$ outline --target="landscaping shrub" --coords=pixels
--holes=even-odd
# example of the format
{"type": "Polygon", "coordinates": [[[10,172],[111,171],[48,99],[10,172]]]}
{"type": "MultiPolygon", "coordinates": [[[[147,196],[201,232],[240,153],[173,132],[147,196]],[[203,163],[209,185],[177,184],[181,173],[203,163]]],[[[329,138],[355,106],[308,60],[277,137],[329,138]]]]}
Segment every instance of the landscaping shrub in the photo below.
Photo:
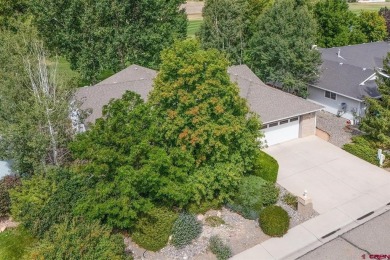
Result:
{"type": "Polygon", "coordinates": [[[186,213],[182,213],[175,222],[172,229],[172,244],[176,247],[180,248],[191,243],[191,241],[197,238],[201,234],[202,230],[202,224],[198,221],[194,215],[186,213]]]}
{"type": "Polygon", "coordinates": [[[215,199],[213,199],[213,200],[201,202],[200,204],[192,203],[188,208],[188,212],[192,214],[203,214],[207,212],[208,210],[213,209],[219,209],[221,208],[221,204],[219,200],[215,199]]]}
{"type": "Polygon", "coordinates": [[[65,219],[69,219],[73,218],[73,209],[80,195],[80,185],[76,180],[72,179],[69,171],[64,169],[51,169],[45,176],[38,174],[29,179],[23,180],[21,186],[11,192],[11,196],[12,206],[11,210],[13,217],[23,225],[33,236],[42,237],[46,231],[50,229],[52,225],[62,223],[65,219]]]}
{"type": "Polygon", "coordinates": [[[225,222],[222,218],[221,218],[217,216],[208,216],[205,220],[206,224],[212,227],[216,227],[221,225],[226,223],[225,222]]]}
{"type": "Polygon", "coordinates": [[[209,244],[209,248],[212,253],[215,254],[218,260],[225,260],[231,257],[232,255],[232,251],[230,247],[224,243],[220,237],[215,235],[211,237],[210,236],[209,244]]]}
{"type": "Polygon", "coordinates": [[[10,212],[11,207],[11,203],[9,191],[14,188],[20,185],[21,183],[19,178],[15,176],[11,176],[10,175],[3,177],[0,181],[0,217],[7,216],[10,212]]]}
{"type": "Polygon", "coordinates": [[[25,230],[20,227],[16,228],[10,229],[0,233],[0,259],[5,260],[18,260],[22,259],[27,249],[35,243],[35,239],[25,230]]]}
{"type": "Polygon", "coordinates": [[[276,237],[280,237],[287,233],[289,226],[289,218],[288,214],[284,209],[279,206],[270,206],[265,208],[261,212],[259,218],[259,223],[261,228],[264,233],[270,236],[276,237]]]}
{"type": "Polygon", "coordinates": [[[252,173],[254,175],[262,178],[267,181],[274,183],[276,182],[279,168],[278,162],[271,156],[266,153],[262,151],[259,151],[258,155],[255,160],[254,165],[254,169],[252,173]]]}
{"type": "Polygon", "coordinates": [[[276,186],[275,188],[275,184],[267,181],[267,182],[264,183],[262,189],[262,199],[263,207],[269,206],[275,204],[278,200],[279,194],[279,190],[276,186]]]}
{"type": "Polygon", "coordinates": [[[287,195],[284,195],[282,199],[284,203],[285,203],[295,210],[297,210],[298,204],[298,198],[295,196],[289,193],[285,194],[287,195]]]}
{"type": "Polygon", "coordinates": [[[377,153],[377,149],[375,147],[374,143],[369,141],[366,137],[362,136],[357,136],[352,138],[352,143],[346,144],[343,147],[344,150],[366,161],[375,165],[378,165],[377,153]]]}
{"type": "Polygon", "coordinates": [[[45,235],[44,239],[40,240],[39,243],[28,251],[26,259],[44,259],[48,260],[63,259],[99,259],[103,260],[110,259],[129,259],[125,254],[125,246],[121,235],[115,235],[111,234],[111,228],[101,225],[97,222],[85,222],[80,219],[73,219],[73,220],[54,225],[45,235]]]}
{"type": "Polygon", "coordinates": [[[243,213],[248,213],[252,211],[259,213],[263,206],[262,193],[262,189],[265,182],[262,178],[255,176],[247,176],[242,179],[239,189],[234,201],[234,204],[239,205],[243,208],[243,213]]]}
{"type": "Polygon", "coordinates": [[[171,233],[172,227],[174,222],[177,218],[177,214],[165,208],[154,208],[147,213],[149,214],[138,219],[134,231],[131,236],[134,242],[146,249],[152,251],[157,251],[165,246],[171,233]]]}

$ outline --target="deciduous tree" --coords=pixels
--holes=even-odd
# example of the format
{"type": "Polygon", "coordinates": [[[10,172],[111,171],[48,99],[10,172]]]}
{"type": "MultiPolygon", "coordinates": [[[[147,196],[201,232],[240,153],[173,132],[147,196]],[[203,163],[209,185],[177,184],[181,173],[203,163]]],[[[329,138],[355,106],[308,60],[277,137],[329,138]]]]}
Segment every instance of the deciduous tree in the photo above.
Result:
{"type": "Polygon", "coordinates": [[[44,168],[48,165],[60,165],[67,159],[67,141],[71,138],[72,126],[69,117],[69,103],[72,93],[71,87],[56,78],[56,65],[47,59],[48,55],[40,42],[36,39],[32,29],[28,27],[20,30],[17,34],[4,30],[1,35],[0,60],[2,65],[0,69],[2,74],[0,81],[1,85],[0,92],[0,133],[1,137],[0,146],[0,153],[3,157],[14,160],[15,170],[21,174],[31,174],[39,168],[44,168]]]}
{"type": "Polygon", "coordinates": [[[381,41],[385,39],[387,35],[386,23],[385,19],[376,12],[374,11],[365,11],[363,10],[360,14],[358,18],[358,25],[360,30],[364,35],[366,39],[366,42],[370,42],[381,41]]]}
{"type": "Polygon", "coordinates": [[[175,38],[185,38],[186,34],[187,22],[186,16],[183,10],[179,10],[180,6],[184,1],[180,0],[167,1],[163,0],[144,0],[136,1],[104,0],[93,1],[77,0],[34,0],[33,11],[35,19],[39,32],[51,49],[57,51],[65,56],[71,64],[73,69],[78,69],[83,77],[90,82],[95,82],[97,75],[108,70],[117,71],[133,63],[156,69],[160,61],[159,56],[160,51],[171,44],[175,38]]]}
{"type": "Polygon", "coordinates": [[[273,3],[273,0],[209,0],[205,2],[205,6],[203,10],[203,22],[200,30],[199,37],[203,48],[215,48],[226,53],[229,60],[234,64],[242,64],[244,60],[244,53],[247,47],[248,41],[253,33],[255,23],[260,14],[270,7],[273,3]]]}
{"type": "Polygon", "coordinates": [[[279,0],[269,10],[261,15],[257,23],[256,31],[250,41],[246,57],[246,62],[257,75],[265,82],[271,83],[275,85],[280,85],[286,91],[305,97],[307,94],[307,85],[315,80],[318,76],[318,67],[321,61],[319,52],[311,46],[315,44],[316,32],[316,24],[313,17],[304,3],[292,0],[279,0]]]}

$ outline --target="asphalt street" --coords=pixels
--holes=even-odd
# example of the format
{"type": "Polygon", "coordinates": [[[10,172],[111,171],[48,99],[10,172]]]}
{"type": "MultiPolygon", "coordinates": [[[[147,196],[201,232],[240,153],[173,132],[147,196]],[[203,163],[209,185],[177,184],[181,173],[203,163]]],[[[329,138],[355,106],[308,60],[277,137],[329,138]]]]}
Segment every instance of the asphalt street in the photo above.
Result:
{"type": "Polygon", "coordinates": [[[390,210],[376,217],[361,225],[349,231],[335,239],[312,251],[299,258],[300,260],[325,259],[337,260],[340,259],[385,259],[390,259],[390,210]]]}

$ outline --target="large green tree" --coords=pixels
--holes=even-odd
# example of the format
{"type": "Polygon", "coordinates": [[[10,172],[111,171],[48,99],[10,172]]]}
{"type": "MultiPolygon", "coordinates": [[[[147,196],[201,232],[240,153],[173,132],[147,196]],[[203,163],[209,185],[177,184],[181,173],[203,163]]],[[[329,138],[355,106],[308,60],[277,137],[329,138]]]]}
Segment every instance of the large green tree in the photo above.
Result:
{"type": "Polygon", "coordinates": [[[17,24],[24,21],[28,18],[29,14],[29,7],[30,1],[28,0],[1,0],[0,3],[0,28],[5,29],[16,31],[18,28],[17,24]]]}
{"type": "Polygon", "coordinates": [[[138,218],[146,214],[157,205],[182,209],[191,205],[214,200],[221,203],[231,198],[244,173],[250,173],[258,150],[259,124],[258,118],[249,112],[245,100],[239,97],[237,85],[231,83],[227,71],[227,61],[220,52],[215,50],[203,51],[196,41],[190,40],[175,44],[163,52],[161,69],[155,81],[154,89],[150,96],[150,101],[144,104],[139,95],[128,91],[121,99],[113,101],[103,109],[103,115],[89,131],[78,136],[70,147],[75,160],[73,168],[80,183],[85,183],[85,194],[78,203],[75,212],[93,219],[99,219],[112,226],[122,228],[133,228],[138,218]]]}
{"type": "Polygon", "coordinates": [[[69,117],[69,103],[72,93],[71,85],[57,78],[56,64],[53,60],[49,61],[48,56],[41,42],[37,40],[34,30],[28,26],[18,27],[18,33],[3,30],[0,35],[0,61],[1,65],[0,70],[0,101],[0,157],[14,160],[14,169],[21,174],[32,174],[35,170],[44,168],[48,165],[60,165],[66,161],[67,155],[66,142],[71,138],[72,126],[69,117]]]}
{"type": "Polygon", "coordinates": [[[364,34],[366,41],[366,42],[370,42],[381,41],[385,39],[387,35],[386,21],[385,20],[378,12],[372,11],[362,11],[359,16],[358,19],[358,24],[360,31],[364,34]]]}
{"type": "Polygon", "coordinates": [[[246,62],[257,75],[264,81],[282,87],[283,90],[305,97],[307,94],[307,84],[311,83],[318,77],[318,67],[321,61],[319,52],[311,46],[315,44],[316,32],[316,24],[314,19],[304,2],[292,0],[279,0],[266,12],[260,16],[256,27],[256,31],[250,41],[246,57],[246,62]]]}
{"type": "Polygon", "coordinates": [[[215,48],[225,52],[229,60],[234,64],[243,64],[244,52],[247,46],[248,41],[252,34],[254,25],[259,15],[272,5],[273,0],[206,0],[203,12],[203,22],[200,30],[199,37],[203,48],[215,48]]]}
{"type": "Polygon", "coordinates": [[[171,48],[162,53],[162,62],[159,73],[155,81],[153,90],[150,95],[150,102],[164,120],[160,130],[167,145],[180,148],[191,153],[195,159],[198,167],[205,165],[214,165],[221,162],[233,163],[234,167],[240,167],[242,173],[252,169],[252,160],[258,145],[255,139],[259,137],[259,122],[256,116],[250,113],[245,99],[240,97],[237,85],[231,83],[227,72],[228,62],[218,50],[201,50],[198,42],[192,39],[177,43],[171,48]]]}
{"type": "Polygon", "coordinates": [[[97,75],[108,70],[117,71],[133,63],[152,68],[157,68],[160,61],[159,54],[162,49],[173,43],[174,39],[186,38],[187,19],[184,11],[179,9],[184,0],[143,0],[137,1],[103,0],[92,1],[78,0],[34,0],[33,11],[36,24],[40,34],[52,50],[56,50],[70,61],[73,69],[78,69],[86,81],[95,83],[97,75]]]}
{"type": "Polygon", "coordinates": [[[366,41],[366,38],[360,29],[356,15],[349,10],[347,1],[343,0],[324,0],[317,2],[314,8],[314,14],[318,24],[317,44],[322,47],[326,47],[343,46],[351,44],[361,43],[366,41]]]}
{"type": "Polygon", "coordinates": [[[381,95],[380,99],[368,98],[366,99],[367,105],[367,109],[366,114],[362,121],[361,125],[361,129],[366,133],[371,140],[376,141],[380,146],[376,148],[389,149],[390,147],[390,81],[390,55],[389,53],[384,61],[383,70],[377,73],[378,79],[377,78],[378,89],[381,95]]]}

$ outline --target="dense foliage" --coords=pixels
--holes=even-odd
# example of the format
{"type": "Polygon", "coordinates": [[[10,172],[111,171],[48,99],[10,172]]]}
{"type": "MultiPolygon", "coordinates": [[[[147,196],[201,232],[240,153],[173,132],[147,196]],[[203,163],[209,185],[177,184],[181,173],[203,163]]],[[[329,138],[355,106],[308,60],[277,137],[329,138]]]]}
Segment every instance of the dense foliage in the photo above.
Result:
{"type": "Polygon", "coordinates": [[[279,0],[266,12],[259,17],[254,34],[250,41],[246,57],[246,62],[259,78],[265,82],[275,86],[279,86],[286,91],[303,97],[307,97],[307,85],[314,82],[318,76],[318,67],[321,63],[320,54],[317,50],[312,48],[316,41],[316,23],[312,15],[304,1],[288,0],[279,0]]]}
{"type": "Polygon", "coordinates": [[[384,40],[387,34],[386,31],[386,21],[377,12],[367,11],[362,11],[358,16],[349,10],[348,3],[343,0],[322,0],[324,1],[319,1],[315,4],[314,13],[319,26],[317,38],[317,43],[319,46],[329,48],[329,47],[342,46],[384,40]]]}
{"type": "Polygon", "coordinates": [[[243,173],[248,172],[253,168],[253,161],[259,144],[257,140],[260,134],[258,117],[250,113],[245,99],[240,97],[238,87],[230,81],[227,71],[228,63],[221,53],[215,50],[201,50],[198,43],[192,39],[177,43],[171,48],[162,53],[162,64],[150,96],[150,103],[156,110],[159,118],[163,119],[159,130],[166,146],[179,148],[182,155],[189,157],[192,169],[188,176],[188,180],[195,188],[191,197],[198,203],[209,200],[216,199],[221,202],[231,197],[243,173]]]}
{"type": "Polygon", "coordinates": [[[137,221],[137,223],[131,236],[132,240],[142,247],[148,250],[153,251],[157,251],[165,246],[171,233],[173,224],[177,218],[177,214],[167,209],[163,208],[154,208],[148,212],[147,215],[141,216],[137,221]]]}
{"type": "Polygon", "coordinates": [[[174,39],[186,37],[187,20],[184,10],[179,10],[180,5],[185,2],[181,0],[142,0],[138,1],[102,0],[95,1],[73,0],[34,0],[33,8],[34,20],[40,34],[52,50],[55,50],[66,57],[71,64],[73,69],[78,69],[83,77],[90,82],[95,82],[97,75],[108,70],[115,72],[133,63],[152,68],[157,68],[160,61],[159,52],[173,43],[174,39]]]}
{"type": "Polygon", "coordinates": [[[17,228],[8,229],[0,233],[0,259],[5,260],[18,260],[23,259],[23,257],[30,247],[34,245],[36,241],[27,231],[19,227],[17,228]]]}
{"type": "Polygon", "coordinates": [[[0,217],[8,216],[10,212],[11,206],[10,193],[9,195],[10,190],[15,188],[21,184],[20,178],[16,176],[12,176],[8,175],[0,179],[0,217]]]}
{"type": "Polygon", "coordinates": [[[279,191],[274,184],[267,181],[259,177],[255,176],[248,176],[243,178],[233,202],[229,203],[228,207],[235,211],[239,213],[243,216],[248,219],[257,219],[260,212],[264,207],[274,204],[278,201],[279,191]]]}
{"type": "Polygon", "coordinates": [[[195,215],[190,214],[186,213],[181,213],[175,222],[172,228],[172,244],[176,247],[181,248],[191,243],[194,239],[198,238],[202,231],[202,226],[201,222],[198,221],[195,215]]]}
{"type": "Polygon", "coordinates": [[[203,9],[203,22],[200,30],[199,37],[203,48],[215,48],[225,52],[229,60],[234,64],[242,64],[244,61],[244,53],[247,47],[248,42],[253,33],[254,25],[259,15],[272,5],[273,0],[207,0],[203,9]]]}
{"type": "Polygon", "coordinates": [[[12,210],[12,216],[18,221],[22,223],[20,224],[33,235],[39,237],[43,237],[44,233],[50,229],[55,224],[61,223],[66,219],[71,219],[73,216],[73,209],[80,195],[81,190],[81,186],[78,182],[71,178],[71,173],[64,169],[53,169],[44,174],[37,174],[31,178],[22,180],[22,185],[11,192],[12,210]]]}
{"type": "Polygon", "coordinates": [[[255,165],[252,174],[256,176],[260,177],[267,181],[274,183],[276,183],[279,167],[278,163],[273,157],[266,153],[262,151],[259,151],[257,156],[255,160],[255,165]]]}
{"type": "Polygon", "coordinates": [[[216,256],[218,260],[225,260],[229,259],[232,255],[232,251],[230,247],[224,243],[220,237],[216,235],[212,236],[211,235],[209,242],[209,248],[212,253],[216,256]]]}
{"type": "Polygon", "coordinates": [[[25,259],[46,259],[50,260],[61,259],[98,259],[102,260],[111,259],[115,260],[124,259],[131,259],[125,255],[123,239],[120,235],[113,235],[110,228],[102,226],[97,222],[88,223],[80,219],[76,219],[71,221],[67,220],[60,224],[54,225],[45,235],[44,239],[40,240],[35,246],[28,250],[25,256],[25,259]]]}
{"type": "Polygon", "coordinates": [[[0,64],[3,64],[0,68],[0,86],[0,131],[1,135],[0,148],[0,158],[12,159],[15,172],[24,175],[30,175],[37,171],[44,169],[49,165],[62,165],[67,159],[67,143],[71,137],[72,128],[69,116],[69,102],[72,92],[69,82],[65,82],[57,78],[56,65],[50,62],[43,46],[34,33],[34,29],[28,26],[21,25],[17,33],[6,31],[0,32],[0,64]]]}
{"type": "Polygon", "coordinates": [[[352,142],[344,145],[343,149],[352,154],[362,159],[375,165],[378,165],[377,152],[377,150],[373,144],[372,140],[370,141],[367,137],[361,136],[357,136],[352,138],[352,142]]]}
{"type": "Polygon", "coordinates": [[[390,54],[388,54],[383,63],[383,69],[377,73],[377,78],[378,90],[381,96],[381,97],[377,99],[373,98],[366,98],[367,107],[366,114],[361,123],[361,129],[368,135],[370,139],[377,142],[380,144],[378,148],[386,149],[390,149],[390,82],[390,54]]]}
{"type": "Polygon", "coordinates": [[[390,10],[386,7],[379,9],[379,15],[381,15],[384,19],[386,24],[387,38],[389,38],[390,36],[390,10]]]}
{"type": "Polygon", "coordinates": [[[270,206],[265,208],[261,212],[259,218],[259,223],[261,228],[264,233],[270,236],[279,237],[280,237],[287,233],[289,226],[289,218],[288,214],[284,209],[279,206],[270,206]]]}

